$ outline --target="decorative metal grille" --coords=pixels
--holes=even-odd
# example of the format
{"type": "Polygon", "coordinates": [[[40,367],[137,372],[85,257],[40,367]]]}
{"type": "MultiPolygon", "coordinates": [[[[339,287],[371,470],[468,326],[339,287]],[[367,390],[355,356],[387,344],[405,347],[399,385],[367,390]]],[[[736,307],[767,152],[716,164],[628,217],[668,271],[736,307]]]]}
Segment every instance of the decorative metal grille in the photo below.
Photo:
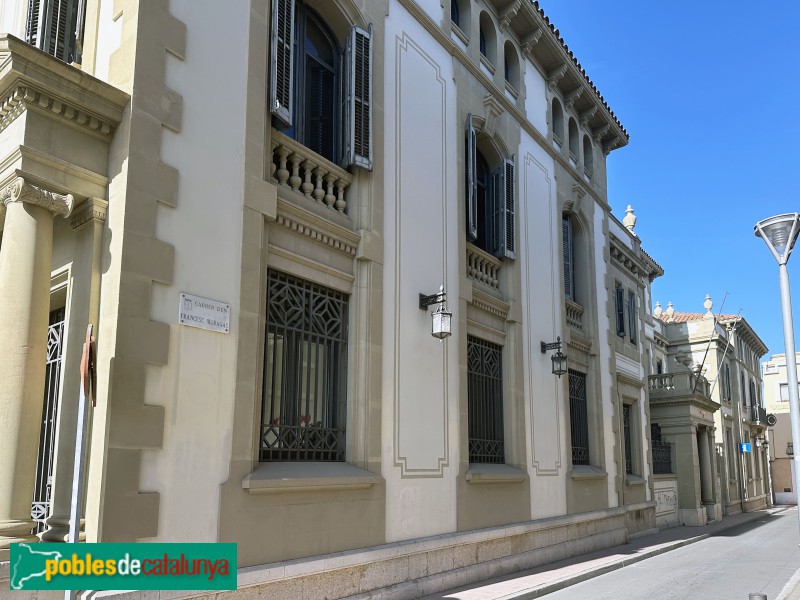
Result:
{"type": "Polygon", "coordinates": [[[476,463],[504,463],[503,395],[502,390],[502,347],[469,335],[467,348],[468,386],[469,461],[476,463]]]}
{"type": "Polygon", "coordinates": [[[653,461],[653,474],[672,474],[672,465],[671,461],[672,455],[672,443],[662,441],[660,425],[656,424],[651,424],[651,438],[653,461]]]}
{"type": "Polygon", "coordinates": [[[30,517],[37,523],[34,533],[40,533],[46,529],[45,521],[49,514],[54,460],[54,450],[62,358],[65,309],[61,308],[50,313],[47,344],[45,387],[36,474],[34,493],[30,517]]]}
{"type": "Polygon", "coordinates": [[[631,405],[627,404],[623,404],[623,428],[625,452],[625,470],[628,475],[633,473],[632,463],[633,451],[631,405]]]}
{"type": "Polygon", "coordinates": [[[347,336],[348,297],[344,294],[274,270],[268,272],[266,340],[260,456],[261,461],[343,461],[345,445],[347,336]]]}
{"type": "Polygon", "coordinates": [[[572,459],[573,465],[590,465],[588,416],[586,390],[586,374],[569,370],[570,427],[572,446],[572,459]]]}

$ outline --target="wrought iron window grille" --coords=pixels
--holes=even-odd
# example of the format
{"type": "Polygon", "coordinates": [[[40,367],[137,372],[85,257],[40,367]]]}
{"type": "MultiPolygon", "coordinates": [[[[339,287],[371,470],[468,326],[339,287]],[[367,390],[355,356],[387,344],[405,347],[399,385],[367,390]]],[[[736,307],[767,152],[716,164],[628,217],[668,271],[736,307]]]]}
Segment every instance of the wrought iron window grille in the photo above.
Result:
{"type": "Polygon", "coordinates": [[[504,463],[503,395],[502,390],[502,348],[503,347],[468,335],[467,357],[468,373],[468,434],[469,460],[473,463],[504,463]]]}
{"type": "Polygon", "coordinates": [[[577,371],[569,370],[570,431],[571,435],[572,459],[573,465],[590,465],[589,436],[588,413],[586,391],[586,375],[577,371]]]}

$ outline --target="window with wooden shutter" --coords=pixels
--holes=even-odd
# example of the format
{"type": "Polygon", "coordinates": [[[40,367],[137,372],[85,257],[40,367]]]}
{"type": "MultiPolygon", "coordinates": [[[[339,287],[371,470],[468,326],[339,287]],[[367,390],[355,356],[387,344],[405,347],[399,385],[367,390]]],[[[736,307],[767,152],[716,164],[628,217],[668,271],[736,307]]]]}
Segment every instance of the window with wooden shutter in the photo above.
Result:
{"type": "Polygon", "coordinates": [[[514,157],[504,160],[501,169],[502,175],[501,179],[502,183],[500,193],[496,198],[499,208],[500,217],[498,225],[499,245],[498,257],[514,259],[516,246],[515,241],[515,176],[514,157]]]}
{"type": "Polygon", "coordinates": [[[272,13],[270,91],[270,111],[287,126],[291,126],[293,122],[294,66],[293,54],[294,46],[295,14],[295,0],[273,0],[272,13]]]}
{"type": "Polygon", "coordinates": [[[636,296],[633,291],[629,291],[628,296],[629,338],[631,343],[636,343],[637,339],[636,316],[637,307],[636,302],[636,296]]]}
{"type": "Polygon", "coordinates": [[[565,214],[562,219],[562,239],[563,261],[564,277],[565,297],[570,300],[574,300],[573,250],[571,217],[565,214]]]}
{"type": "Polygon", "coordinates": [[[625,337],[625,322],[624,305],[625,301],[623,288],[618,284],[615,288],[615,300],[616,322],[616,331],[618,337],[625,337]]]}
{"type": "Polygon", "coordinates": [[[371,170],[372,164],[372,25],[366,30],[353,25],[346,47],[345,57],[347,72],[345,114],[345,149],[344,154],[346,166],[355,165],[371,170]]]}
{"type": "Polygon", "coordinates": [[[67,63],[78,61],[76,30],[79,24],[79,13],[82,21],[85,12],[84,8],[85,0],[29,0],[26,24],[26,42],[67,63]]]}
{"type": "Polygon", "coordinates": [[[466,126],[466,149],[465,153],[466,161],[465,169],[466,173],[466,195],[467,241],[474,242],[478,236],[477,178],[476,169],[477,143],[475,130],[472,123],[472,113],[467,115],[466,126]]]}

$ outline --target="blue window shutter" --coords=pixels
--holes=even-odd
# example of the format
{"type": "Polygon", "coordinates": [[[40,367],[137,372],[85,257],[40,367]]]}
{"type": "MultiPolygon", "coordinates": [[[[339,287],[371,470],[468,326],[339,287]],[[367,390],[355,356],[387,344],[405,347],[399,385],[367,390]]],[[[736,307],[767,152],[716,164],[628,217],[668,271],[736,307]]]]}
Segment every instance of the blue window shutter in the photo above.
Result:
{"type": "Polygon", "coordinates": [[[348,39],[345,54],[346,79],[345,86],[345,105],[344,109],[345,123],[345,148],[343,153],[345,166],[356,165],[371,171],[373,157],[372,144],[372,25],[367,30],[354,26],[348,39]]]}
{"type": "Polygon", "coordinates": [[[272,6],[270,78],[270,111],[287,126],[291,126],[293,122],[294,70],[294,55],[295,5],[294,0],[274,0],[272,6]]]}
{"type": "Polygon", "coordinates": [[[572,229],[571,217],[565,214],[562,219],[562,242],[563,260],[564,278],[565,296],[567,299],[574,300],[574,279],[572,229]]]}
{"type": "Polygon", "coordinates": [[[515,233],[515,158],[513,155],[510,159],[504,159],[502,167],[502,186],[496,200],[500,207],[499,237],[500,244],[499,253],[500,257],[514,259],[516,251],[515,233]]]}

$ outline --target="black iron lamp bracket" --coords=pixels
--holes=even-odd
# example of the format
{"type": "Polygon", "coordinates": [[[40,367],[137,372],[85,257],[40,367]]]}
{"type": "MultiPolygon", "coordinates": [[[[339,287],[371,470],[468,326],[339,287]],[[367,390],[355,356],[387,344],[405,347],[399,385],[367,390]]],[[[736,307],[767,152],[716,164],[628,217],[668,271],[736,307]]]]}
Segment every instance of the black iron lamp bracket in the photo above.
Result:
{"type": "Polygon", "coordinates": [[[428,307],[434,304],[439,304],[445,302],[446,296],[446,292],[441,292],[431,295],[425,295],[421,293],[419,295],[419,308],[426,311],[428,307]]]}
{"type": "Polygon", "coordinates": [[[545,342],[541,342],[541,353],[545,353],[550,350],[556,350],[561,351],[561,341],[559,335],[556,342],[547,343],[545,342]]]}

